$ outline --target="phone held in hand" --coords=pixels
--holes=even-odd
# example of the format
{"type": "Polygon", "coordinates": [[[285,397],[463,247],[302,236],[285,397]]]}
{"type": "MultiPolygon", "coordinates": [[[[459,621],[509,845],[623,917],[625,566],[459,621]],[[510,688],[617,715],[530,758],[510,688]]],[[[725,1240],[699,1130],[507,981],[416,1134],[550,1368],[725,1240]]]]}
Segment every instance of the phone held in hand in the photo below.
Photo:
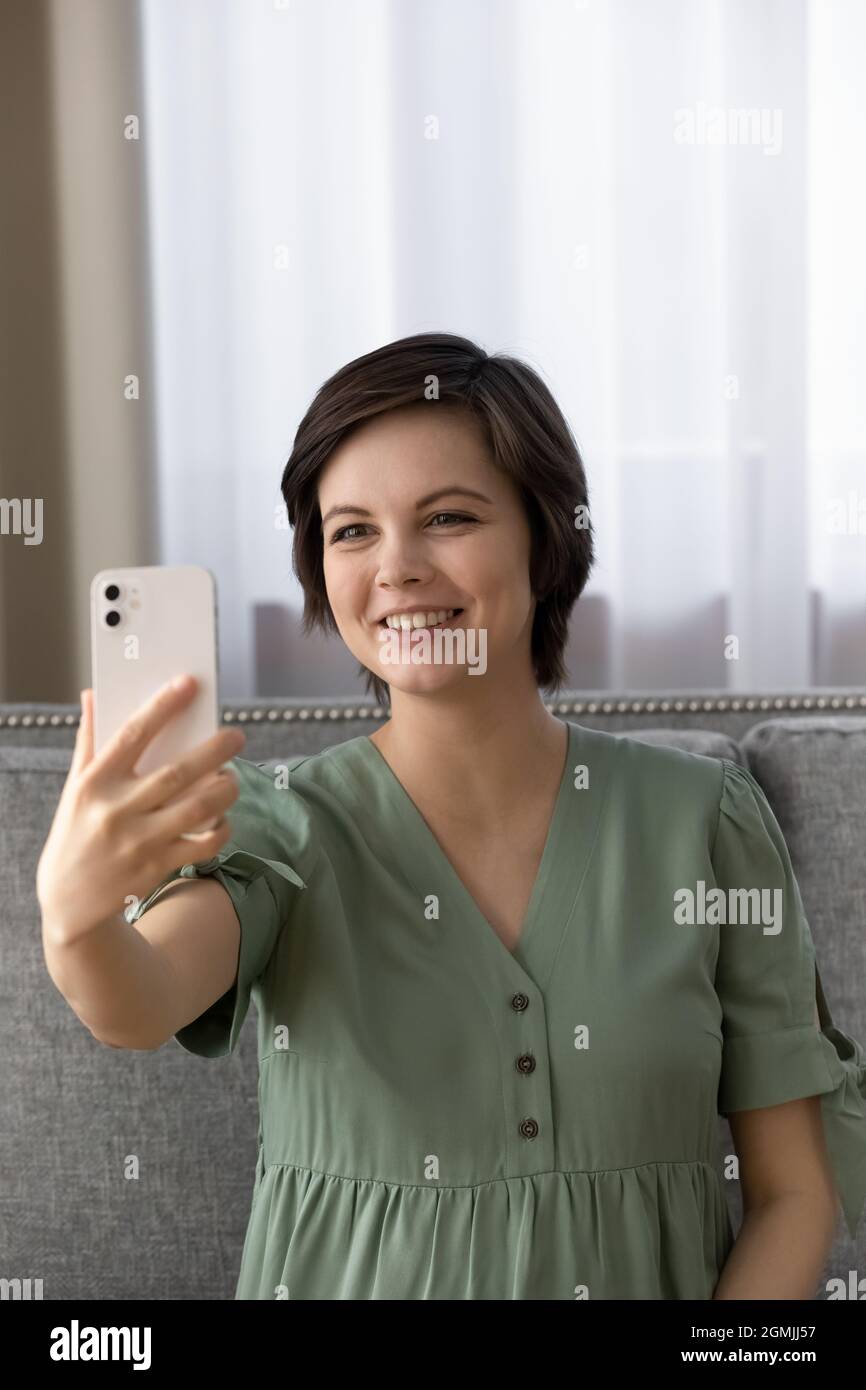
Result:
{"type": "Polygon", "coordinates": [[[196,565],[158,566],[105,568],[93,578],[90,589],[94,751],[97,755],[119,728],[166,683],[182,672],[197,677],[196,693],[183,708],[162,727],[144,749],[134,769],[138,775],[150,773],[189,752],[216,733],[219,727],[217,608],[216,581],[210,570],[196,565]]]}

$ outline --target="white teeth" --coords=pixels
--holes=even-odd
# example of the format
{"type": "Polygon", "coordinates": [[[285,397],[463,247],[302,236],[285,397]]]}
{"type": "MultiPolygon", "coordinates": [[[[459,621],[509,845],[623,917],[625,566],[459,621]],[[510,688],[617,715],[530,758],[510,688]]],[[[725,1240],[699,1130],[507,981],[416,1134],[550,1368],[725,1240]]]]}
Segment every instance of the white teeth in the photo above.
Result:
{"type": "Polygon", "coordinates": [[[395,629],[410,629],[436,626],[454,617],[458,610],[448,610],[430,611],[426,613],[418,612],[413,614],[401,613],[388,615],[385,621],[388,626],[395,629]]]}

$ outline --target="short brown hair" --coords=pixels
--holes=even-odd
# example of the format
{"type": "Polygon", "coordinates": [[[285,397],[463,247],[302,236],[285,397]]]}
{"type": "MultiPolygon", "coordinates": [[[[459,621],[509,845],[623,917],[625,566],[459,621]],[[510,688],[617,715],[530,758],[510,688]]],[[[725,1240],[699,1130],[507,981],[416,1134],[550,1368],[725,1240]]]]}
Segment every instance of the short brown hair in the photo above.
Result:
{"type": "MultiPolygon", "coordinates": [[[[302,633],[338,631],[326,593],[318,483],[320,473],[335,448],[361,423],[387,411],[414,403],[430,405],[430,381],[435,380],[435,400],[466,408],[480,422],[496,465],[513,480],[521,495],[531,531],[530,584],[537,601],[531,637],[532,660],[538,687],[553,691],[565,684],[567,674],[563,659],[571,610],[586,585],[594,559],[593,534],[587,511],[576,511],[588,508],[587,482],[579,449],[551,392],[532,368],[510,355],[488,354],[470,339],[446,333],[422,333],[391,342],[344,365],[320,387],[300,424],[280,484],[293,534],[293,570],[305,593],[302,633]]],[[[361,663],[358,674],[366,674],[366,688],[380,705],[390,705],[389,686],[361,663]]]]}

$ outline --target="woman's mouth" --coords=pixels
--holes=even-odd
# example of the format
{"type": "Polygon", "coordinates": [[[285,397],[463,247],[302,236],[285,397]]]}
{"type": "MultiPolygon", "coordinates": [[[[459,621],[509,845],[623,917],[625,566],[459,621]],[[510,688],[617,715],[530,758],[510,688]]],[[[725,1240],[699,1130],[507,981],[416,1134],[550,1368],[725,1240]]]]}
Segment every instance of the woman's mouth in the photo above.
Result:
{"type": "Polygon", "coordinates": [[[431,631],[436,628],[448,626],[452,621],[463,613],[463,608],[442,610],[429,610],[423,613],[403,614],[398,613],[381,620],[378,625],[385,630],[405,631],[431,631]]]}

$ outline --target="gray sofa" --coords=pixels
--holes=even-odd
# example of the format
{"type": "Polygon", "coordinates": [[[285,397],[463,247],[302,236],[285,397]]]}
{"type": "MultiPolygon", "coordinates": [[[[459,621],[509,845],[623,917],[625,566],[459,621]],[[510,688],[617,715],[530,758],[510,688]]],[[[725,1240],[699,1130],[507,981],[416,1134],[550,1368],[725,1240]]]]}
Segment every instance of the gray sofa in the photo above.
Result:
{"type": "MultiPolygon", "coordinates": [[[[3,871],[0,904],[0,1087],[0,1279],[40,1280],[45,1299],[232,1299],[252,1193],[257,1141],[257,1066],[254,1009],[248,1015],[236,1054],[218,1062],[194,1057],[172,1041],[155,1053],[128,1053],[99,1045],[78,1021],[46,973],[34,872],[68,768],[79,715],[78,706],[0,705],[0,841],[3,871]]],[[[571,722],[739,761],[761,782],[785,834],[810,920],[827,1000],[837,1026],[866,1045],[866,877],[863,872],[866,816],[866,695],[859,690],[809,690],[781,695],[682,692],[649,696],[567,694],[548,704],[571,722]]],[[[383,709],[347,700],[311,704],[296,700],[226,702],[222,718],[244,724],[248,740],[241,756],[253,761],[278,761],[372,731],[385,718],[383,709]]],[[[852,1243],[840,1215],[835,1244],[814,1297],[827,1298],[827,1280],[866,1269],[866,1217],[852,1243]]],[[[719,1118],[719,1166],[734,1149],[726,1120],[719,1118]]],[[[737,1181],[726,1182],[735,1231],[742,1213],[737,1181]]]]}

